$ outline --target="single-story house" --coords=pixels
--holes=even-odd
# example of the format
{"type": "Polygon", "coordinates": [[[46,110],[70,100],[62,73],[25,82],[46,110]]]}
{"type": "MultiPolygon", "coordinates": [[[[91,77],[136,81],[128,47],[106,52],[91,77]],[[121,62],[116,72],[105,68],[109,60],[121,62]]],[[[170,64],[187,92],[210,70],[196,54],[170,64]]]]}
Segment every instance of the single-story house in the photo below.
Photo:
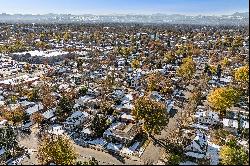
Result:
{"type": "Polygon", "coordinates": [[[134,124],[131,123],[127,125],[126,123],[121,123],[119,122],[114,124],[103,133],[103,137],[108,140],[120,143],[128,144],[132,142],[136,135],[140,133],[140,129],[138,125],[134,124]]]}
{"type": "Polygon", "coordinates": [[[88,118],[89,114],[86,112],[79,111],[75,111],[70,117],[68,117],[64,123],[64,127],[67,129],[71,129],[76,127],[80,125],[88,118]]]}
{"type": "Polygon", "coordinates": [[[233,133],[237,133],[239,122],[238,124],[238,120],[231,119],[223,118],[222,122],[223,124],[223,128],[233,133]]]}
{"type": "Polygon", "coordinates": [[[207,111],[204,111],[200,112],[196,112],[194,116],[195,116],[197,123],[210,125],[214,125],[218,124],[220,120],[219,121],[219,117],[217,113],[215,112],[207,111]]]}
{"type": "Polygon", "coordinates": [[[190,145],[188,145],[185,149],[186,153],[184,153],[188,156],[193,157],[198,159],[203,158],[204,158],[207,150],[208,142],[207,143],[208,139],[208,138],[205,134],[205,133],[198,130],[197,129],[195,137],[192,141],[190,145]]]}

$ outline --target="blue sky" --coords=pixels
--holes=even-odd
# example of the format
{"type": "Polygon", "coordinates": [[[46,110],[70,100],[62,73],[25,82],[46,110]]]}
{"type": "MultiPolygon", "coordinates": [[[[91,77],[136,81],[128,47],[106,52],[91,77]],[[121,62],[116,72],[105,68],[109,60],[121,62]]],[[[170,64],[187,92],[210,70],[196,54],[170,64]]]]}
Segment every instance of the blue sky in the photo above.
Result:
{"type": "Polygon", "coordinates": [[[139,14],[166,13],[164,14],[180,14],[197,15],[201,14],[206,15],[211,15],[230,14],[236,12],[244,12],[249,11],[249,0],[0,0],[0,13],[6,13],[13,14],[17,13],[26,14],[40,14],[53,13],[62,14],[62,13],[73,14],[124,14],[128,13],[139,14]]]}

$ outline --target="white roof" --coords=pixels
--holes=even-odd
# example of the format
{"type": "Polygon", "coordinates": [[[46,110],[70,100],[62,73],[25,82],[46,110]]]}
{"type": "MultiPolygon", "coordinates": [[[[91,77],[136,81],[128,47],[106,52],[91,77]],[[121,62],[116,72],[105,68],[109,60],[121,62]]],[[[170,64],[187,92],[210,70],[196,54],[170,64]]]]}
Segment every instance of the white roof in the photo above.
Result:
{"type": "Polygon", "coordinates": [[[108,143],[107,147],[106,148],[110,150],[116,151],[117,152],[122,148],[122,144],[118,144],[108,143]]]}
{"type": "Polygon", "coordinates": [[[33,113],[37,112],[42,109],[43,109],[43,105],[40,103],[39,103],[35,105],[34,106],[27,109],[26,108],[26,112],[30,115],[33,113]]]}
{"type": "Polygon", "coordinates": [[[239,128],[238,127],[238,121],[236,120],[223,118],[223,125],[227,127],[239,128]]]}
{"type": "Polygon", "coordinates": [[[70,86],[67,84],[62,84],[57,88],[62,89],[66,89],[70,86]]]}
{"type": "Polygon", "coordinates": [[[94,98],[88,95],[84,95],[86,96],[80,97],[80,98],[75,100],[76,103],[82,105],[84,105],[84,103],[94,98]]]}
{"type": "Polygon", "coordinates": [[[25,100],[21,102],[18,102],[23,106],[27,106],[31,104],[36,104],[34,102],[30,102],[26,100],[25,100]]]}
{"type": "Polygon", "coordinates": [[[75,111],[71,116],[66,119],[70,119],[79,117],[83,117],[83,118],[88,116],[89,114],[86,112],[79,111],[75,111]]]}
{"type": "Polygon", "coordinates": [[[197,124],[196,123],[189,126],[192,127],[199,129],[209,130],[208,126],[199,124],[197,124]]]}
{"type": "Polygon", "coordinates": [[[127,103],[123,102],[119,105],[115,107],[119,110],[123,108],[127,109],[131,109],[131,111],[134,107],[134,105],[130,102],[125,102],[127,103]]]}
{"type": "Polygon", "coordinates": [[[83,119],[89,116],[89,114],[87,112],[77,111],[75,112],[69,117],[68,117],[64,123],[66,124],[79,125],[80,125],[83,119]]]}
{"type": "Polygon", "coordinates": [[[126,147],[122,148],[121,153],[128,154],[128,155],[132,155],[135,151],[136,150],[140,143],[141,142],[135,142],[133,145],[128,148],[126,147]]]}
{"type": "Polygon", "coordinates": [[[218,165],[219,163],[219,154],[220,146],[212,143],[208,141],[207,154],[206,154],[210,159],[210,165],[218,165]]]}
{"type": "Polygon", "coordinates": [[[93,132],[88,128],[84,128],[82,131],[82,132],[87,134],[91,134],[93,132]]]}
{"type": "Polygon", "coordinates": [[[39,77],[33,77],[31,78],[27,75],[23,75],[18,77],[17,77],[1,81],[0,80],[0,84],[11,84],[15,85],[22,80],[25,82],[33,81],[39,79],[39,77]]]}
{"type": "Polygon", "coordinates": [[[0,106],[4,105],[6,103],[4,101],[0,101],[0,106]]]}
{"type": "Polygon", "coordinates": [[[123,101],[128,101],[128,102],[133,100],[133,98],[132,94],[127,94],[120,100],[123,101]]]}
{"type": "Polygon", "coordinates": [[[200,111],[202,112],[197,111],[194,116],[197,118],[202,117],[206,117],[207,116],[212,118],[218,121],[219,121],[219,117],[217,113],[216,112],[206,111],[200,111]]]}
{"type": "Polygon", "coordinates": [[[47,111],[42,114],[46,119],[48,119],[54,116],[54,114],[56,110],[55,109],[51,109],[47,111]]]}
{"type": "Polygon", "coordinates": [[[233,77],[229,76],[227,77],[221,77],[220,80],[222,82],[226,82],[227,83],[231,82],[232,78],[233,77]]]}
{"type": "Polygon", "coordinates": [[[204,152],[204,150],[200,148],[202,147],[208,144],[207,143],[208,137],[205,135],[206,134],[198,130],[196,132],[196,136],[189,146],[187,146],[187,150],[188,150],[192,147],[196,149],[200,152],[204,152]]]}
{"type": "Polygon", "coordinates": [[[56,125],[52,126],[53,127],[49,130],[47,131],[52,134],[60,135],[64,133],[63,127],[59,125],[56,125]]]}
{"type": "Polygon", "coordinates": [[[129,115],[125,113],[123,114],[122,114],[121,118],[127,119],[134,120],[133,116],[131,115],[129,115]]]}
{"type": "Polygon", "coordinates": [[[125,147],[121,149],[121,153],[128,154],[128,155],[132,155],[133,153],[133,151],[128,148],[125,147]]]}
{"type": "Polygon", "coordinates": [[[33,51],[32,51],[17,53],[14,54],[23,54],[30,53],[32,57],[33,56],[38,56],[49,57],[61,55],[69,53],[68,52],[57,50],[53,50],[43,51],[35,50],[33,51]]]}
{"type": "Polygon", "coordinates": [[[207,114],[206,113],[205,111],[201,112],[197,111],[194,116],[197,118],[199,117],[203,117],[207,114]]]}
{"type": "Polygon", "coordinates": [[[31,122],[27,122],[29,123],[26,123],[21,127],[26,128],[30,128],[28,127],[32,126],[33,123],[31,122]]]}
{"type": "Polygon", "coordinates": [[[5,119],[0,121],[0,125],[2,125],[6,124],[7,120],[5,119]]]}
{"type": "Polygon", "coordinates": [[[112,135],[111,129],[112,130],[113,130],[117,128],[117,127],[123,123],[119,122],[117,123],[112,123],[112,125],[106,130],[105,131],[103,134],[109,136],[107,135],[112,135]]]}
{"type": "Polygon", "coordinates": [[[118,90],[115,90],[114,94],[118,97],[122,97],[124,95],[124,91],[122,90],[116,89],[118,90]]]}
{"type": "Polygon", "coordinates": [[[237,142],[243,146],[248,146],[248,141],[240,140],[237,142]]]}
{"type": "Polygon", "coordinates": [[[5,153],[5,149],[4,148],[0,148],[0,156],[4,154],[5,153]]]}

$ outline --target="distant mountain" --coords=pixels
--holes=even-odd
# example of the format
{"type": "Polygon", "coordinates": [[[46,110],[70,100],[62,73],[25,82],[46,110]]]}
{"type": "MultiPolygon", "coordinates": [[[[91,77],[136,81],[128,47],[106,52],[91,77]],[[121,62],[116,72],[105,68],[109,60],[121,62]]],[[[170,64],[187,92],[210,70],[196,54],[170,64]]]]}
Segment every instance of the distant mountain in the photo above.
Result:
{"type": "Polygon", "coordinates": [[[133,22],[134,23],[157,23],[162,24],[160,23],[177,24],[191,24],[214,25],[249,25],[249,12],[241,13],[237,12],[231,15],[211,16],[205,16],[201,15],[195,16],[190,16],[178,14],[167,15],[167,14],[158,13],[150,15],[130,14],[121,14],[99,15],[86,14],[82,15],[62,14],[55,14],[51,13],[43,15],[20,14],[16,14],[12,15],[4,13],[0,14],[0,22],[9,23],[97,23],[110,22],[129,23],[133,22]]]}
{"type": "Polygon", "coordinates": [[[245,12],[241,13],[237,12],[231,15],[234,16],[245,17],[249,17],[249,12],[245,12]]]}

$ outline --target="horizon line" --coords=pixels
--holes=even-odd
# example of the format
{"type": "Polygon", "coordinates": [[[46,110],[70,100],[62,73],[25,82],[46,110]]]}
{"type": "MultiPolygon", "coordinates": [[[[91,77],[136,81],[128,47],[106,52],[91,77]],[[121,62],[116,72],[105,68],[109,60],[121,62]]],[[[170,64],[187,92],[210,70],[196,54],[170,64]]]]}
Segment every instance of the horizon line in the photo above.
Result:
{"type": "Polygon", "coordinates": [[[225,14],[227,13],[223,14],[191,14],[175,13],[170,14],[164,13],[158,13],[160,12],[156,13],[145,14],[135,13],[112,13],[106,14],[108,13],[104,14],[94,14],[88,13],[80,14],[64,13],[55,13],[51,12],[42,14],[40,13],[33,14],[29,13],[8,13],[4,12],[0,13],[0,14],[13,15],[47,15],[51,14],[60,15],[73,15],[77,16],[86,15],[103,16],[114,15],[155,15],[159,14],[164,15],[177,15],[194,16],[214,16],[231,15],[237,13],[249,13],[249,11],[234,11],[236,12],[231,12],[231,14],[225,14]]]}

